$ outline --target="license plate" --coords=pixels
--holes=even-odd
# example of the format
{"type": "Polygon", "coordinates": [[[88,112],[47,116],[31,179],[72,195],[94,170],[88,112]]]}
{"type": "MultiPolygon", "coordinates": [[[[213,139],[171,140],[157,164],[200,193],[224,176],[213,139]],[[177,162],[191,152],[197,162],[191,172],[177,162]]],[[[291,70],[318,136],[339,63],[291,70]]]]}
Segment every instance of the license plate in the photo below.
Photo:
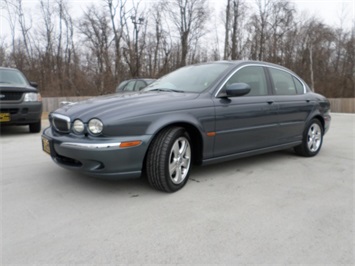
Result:
{"type": "Polygon", "coordinates": [[[42,138],[42,145],[43,151],[50,155],[51,154],[50,141],[47,139],[43,137],[42,138]]]}
{"type": "Polygon", "coordinates": [[[11,120],[10,113],[0,113],[0,122],[10,122],[11,120]]]}

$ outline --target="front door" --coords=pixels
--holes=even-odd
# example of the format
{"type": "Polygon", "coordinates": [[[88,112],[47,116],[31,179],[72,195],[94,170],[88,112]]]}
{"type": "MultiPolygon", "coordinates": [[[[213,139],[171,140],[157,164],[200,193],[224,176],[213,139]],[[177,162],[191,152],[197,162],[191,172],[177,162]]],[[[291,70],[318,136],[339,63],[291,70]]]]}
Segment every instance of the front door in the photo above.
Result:
{"type": "Polygon", "coordinates": [[[226,85],[236,83],[247,83],[251,88],[250,93],[244,96],[239,97],[219,98],[218,95],[214,98],[215,109],[216,113],[216,130],[214,156],[218,157],[263,148],[277,144],[276,136],[278,127],[278,105],[274,102],[273,97],[269,91],[264,67],[258,66],[245,66],[234,73],[221,90],[219,94],[224,93],[226,85]]]}

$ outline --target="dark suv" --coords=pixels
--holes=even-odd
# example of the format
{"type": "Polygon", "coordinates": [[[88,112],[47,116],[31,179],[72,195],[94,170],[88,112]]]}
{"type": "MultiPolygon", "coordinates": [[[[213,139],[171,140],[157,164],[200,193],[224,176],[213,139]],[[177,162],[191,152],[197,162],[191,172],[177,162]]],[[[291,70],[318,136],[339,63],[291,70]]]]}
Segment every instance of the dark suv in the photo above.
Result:
{"type": "Polygon", "coordinates": [[[33,82],[29,82],[25,76],[20,71],[16,69],[0,67],[0,126],[9,125],[29,125],[30,132],[36,133],[40,132],[41,128],[42,103],[41,96],[37,88],[37,83],[33,82]]]}

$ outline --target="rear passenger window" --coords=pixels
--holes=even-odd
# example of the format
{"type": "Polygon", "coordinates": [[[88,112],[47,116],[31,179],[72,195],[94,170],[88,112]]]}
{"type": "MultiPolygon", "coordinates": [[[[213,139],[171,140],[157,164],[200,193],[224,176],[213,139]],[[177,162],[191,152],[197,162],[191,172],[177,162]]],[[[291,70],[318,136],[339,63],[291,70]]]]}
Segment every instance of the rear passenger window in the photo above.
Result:
{"type": "Polygon", "coordinates": [[[236,72],[227,82],[226,85],[229,85],[235,83],[244,83],[248,84],[251,88],[251,89],[250,93],[246,94],[246,96],[256,96],[267,95],[268,93],[267,88],[267,84],[263,67],[255,66],[248,66],[250,67],[245,67],[236,72]]]}
{"type": "Polygon", "coordinates": [[[272,68],[269,68],[270,73],[273,81],[273,85],[274,85],[273,89],[276,95],[297,95],[296,86],[294,82],[293,76],[288,73],[284,71],[272,68]]]}
{"type": "Polygon", "coordinates": [[[146,86],[144,82],[139,80],[138,82],[137,80],[135,87],[135,91],[139,91],[145,87],[146,86]]]}
{"type": "Polygon", "coordinates": [[[293,77],[294,82],[296,87],[297,94],[304,94],[304,87],[303,85],[297,78],[293,77]]]}
{"type": "Polygon", "coordinates": [[[136,81],[131,81],[125,86],[124,91],[133,91],[134,89],[134,88],[136,81]]]}

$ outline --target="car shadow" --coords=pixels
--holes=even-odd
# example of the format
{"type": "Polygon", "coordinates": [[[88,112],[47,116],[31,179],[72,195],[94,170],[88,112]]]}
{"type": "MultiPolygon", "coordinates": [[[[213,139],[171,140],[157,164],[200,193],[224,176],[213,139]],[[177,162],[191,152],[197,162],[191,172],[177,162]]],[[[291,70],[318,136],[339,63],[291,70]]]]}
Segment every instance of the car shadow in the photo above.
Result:
{"type": "Polygon", "coordinates": [[[292,149],[283,150],[269,153],[242,158],[224,162],[222,163],[214,164],[203,166],[194,166],[191,172],[190,177],[190,181],[201,182],[205,181],[209,177],[214,176],[218,176],[223,175],[223,173],[239,172],[244,173],[252,173],[256,168],[271,164],[280,164],[280,161],[284,160],[288,160],[291,158],[299,158],[292,149]]]}
{"type": "Polygon", "coordinates": [[[38,133],[31,133],[28,125],[4,125],[0,124],[0,136],[5,136],[24,135],[32,135],[41,134],[41,133],[45,128],[49,126],[49,124],[48,119],[42,119],[42,124],[41,131],[38,133]]]}
{"type": "MultiPolygon", "coordinates": [[[[135,179],[113,180],[102,179],[59,168],[54,171],[61,177],[53,178],[55,187],[65,189],[66,186],[82,191],[90,191],[95,194],[101,194],[131,197],[133,198],[145,195],[168,194],[154,189],[153,189],[144,175],[140,178],[135,179]]],[[[245,158],[230,161],[222,163],[203,166],[194,166],[189,177],[189,182],[202,183],[209,180],[212,176],[217,178],[221,178],[221,182],[223,182],[223,175],[232,172],[238,172],[245,173],[252,172],[257,167],[263,167],[261,165],[277,163],[281,158],[296,157],[295,153],[291,150],[286,150],[245,158]]]]}
{"type": "Polygon", "coordinates": [[[79,193],[84,191],[99,195],[102,194],[108,195],[112,194],[113,195],[120,196],[124,195],[127,197],[138,197],[144,194],[160,193],[162,192],[154,191],[149,185],[148,181],[145,177],[130,179],[114,180],[98,178],[94,176],[91,176],[75,172],[60,168],[55,169],[56,175],[51,181],[52,185],[63,190],[70,189],[76,189],[79,193]]]}
{"type": "Polygon", "coordinates": [[[29,132],[29,126],[27,125],[22,126],[18,126],[8,125],[10,126],[4,125],[0,125],[0,135],[2,136],[13,135],[30,134],[35,134],[29,132]]]}

